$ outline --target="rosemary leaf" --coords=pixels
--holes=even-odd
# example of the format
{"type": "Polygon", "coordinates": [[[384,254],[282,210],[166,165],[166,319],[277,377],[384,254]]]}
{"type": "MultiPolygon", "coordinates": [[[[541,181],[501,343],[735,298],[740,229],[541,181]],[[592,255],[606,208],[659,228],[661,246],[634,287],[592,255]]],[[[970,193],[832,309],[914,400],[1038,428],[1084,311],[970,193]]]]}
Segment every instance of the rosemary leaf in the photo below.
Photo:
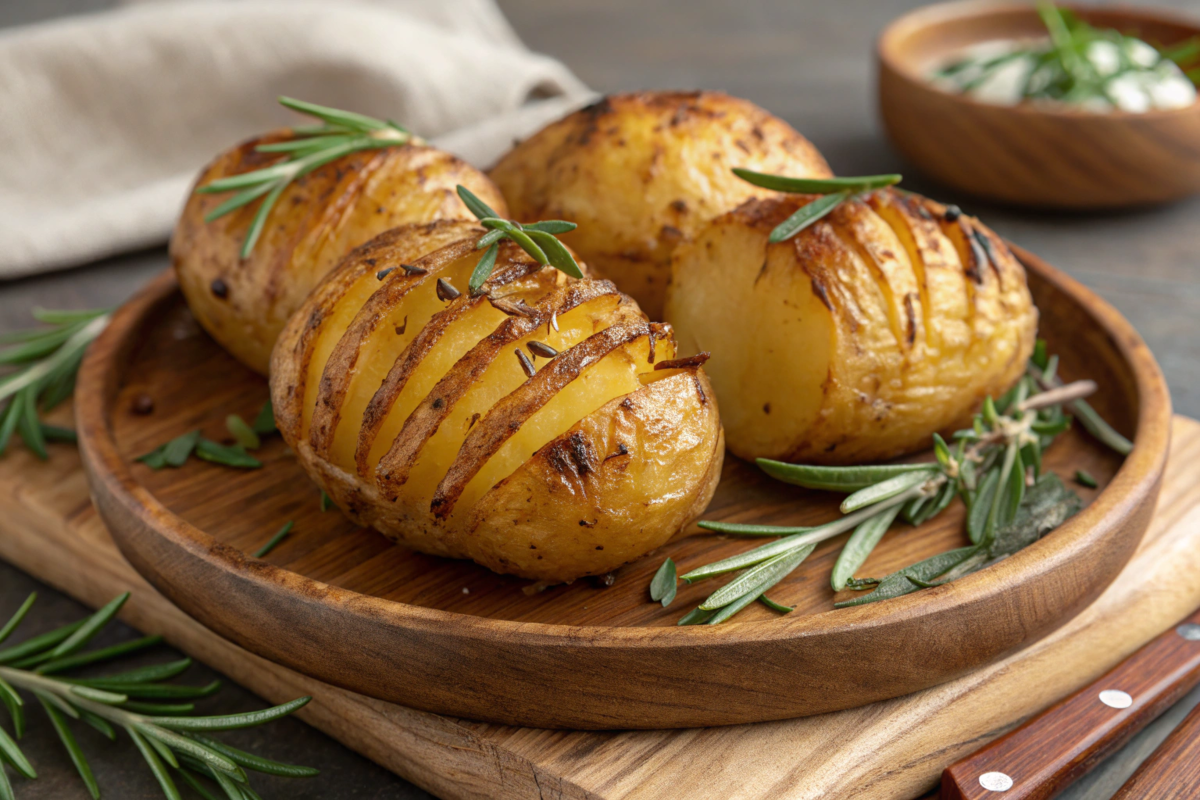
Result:
{"type": "Polygon", "coordinates": [[[840,591],[845,588],[847,581],[862,566],[894,521],[901,507],[893,506],[877,515],[869,518],[858,525],[840,553],[831,574],[831,584],[834,591],[840,591]]]}
{"type": "Polygon", "coordinates": [[[85,621],[81,620],[31,638],[23,642],[0,651],[0,666],[16,662],[26,657],[40,653],[53,647],[69,637],[83,625],[85,621]]]}
{"type": "Polygon", "coordinates": [[[274,549],[290,533],[295,523],[289,519],[267,543],[253,553],[256,558],[262,558],[274,549]]]}
{"type": "Polygon", "coordinates": [[[95,800],[100,800],[100,790],[93,773],[84,755],[60,710],[39,696],[44,709],[91,796],[95,800]]]}
{"type": "Polygon", "coordinates": [[[154,775],[168,800],[182,800],[177,788],[170,777],[156,752],[136,729],[131,726],[126,728],[128,734],[135,744],[154,775]]]}
{"type": "Polygon", "coordinates": [[[559,240],[549,233],[536,230],[527,230],[529,237],[541,247],[547,258],[550,265],[573,278],[582,279],[584,275],[571,253],[559,240]]]}
{"type": "Polygon", "coordinates": [[[980,545],[972,545],[936,555],[891,574],[880,580],[874,591],[869,594],[849,600],[835,603],[835,608],[840,608],[870,603],[901,596],[917,590],[920,586],[909,579],[914,578],[927,584],[982,550],[980,545]]]}
{"type": "Polygon", "coordinates": [[[787,527],[751,524],[730,523],[711,521],[699,521],[697,524],[699,528],[717,533],[750,537],[775,537],[788,536],[818,530],[814,527],[787,527]]]}
{"type": "Polygon", "coordinates": [[[1075,400],[1070,405],[1071,409],[1082,426],[1093,436],[1111,449],[1123,456],[1129,455],[1133,448],[1133,443],[1113,428],[1084,400],[1075,400]]]}
{"type": "Polygon", "coordinates": [[[239,415],[231,414],[226,417],[225,425],[228,431],[239,445],[248,450],[254,450],[261,446],[260,438],[250,425],[245,422],[239,415]]]}
{"type": "Polygon", "coordinates": [[[51,660],[48,658],[38,666],[36,672],[43,675],[53,674],[91,664],[110,660],[158,645],[163,641],[161,636],[153,635],[125,642],[105,648],[51,660]]]}
{"type": "Polygon", "coordinates": [[[0,700],[6,708],[13,723],[15,735],[18,739],[22,737],[24,732],[24,702],[14,688],[0,677],[0,700]]]}
{"type": "Polygon", "coordinates": [[[20,417],[17,422],[17,429],[26,445],[39,459],[44,460],[48,459],[45,441],[37,414],[36,386],[31,386],[22,392],[23,398],[20,408],[20,417]]]}
{"type": "Polygon", "coordinates": [[[311,697],[305,697],[260,711],[241,714],[195,717],[158,718],[155,725],[172,730],[191,731],[230,730],[256,726],[291,714],[304,706],[311,701],[311,697]]]}
{"type": "Polygon", "coordinates": [[[707,611],[700,608],[696,608],[681,618],[677,623],[678,626],[683,626],[704,624],[715,615],[715,611],[707,611]]]}
{"type": "Polygon", "coordinates": [[[764,594],[757,597],[758,601],[762,603],[769,608],[782,614],[787,614],[794,610],[795,606],[788,606],[775,602],[764,594]]]}
{"type": "Polygon", "coordinates": [[[262,467],[262,463],[250,455],[240,446],[225,446],[207,439],[202,438],[197,441],[195,448],[195,455],[204,460],[230,467],[246,469],[256,469],[262,467]]]}
{"type": "Polygon", "coordinates": [[[11,636],[27,615],[36,600],[37,594],[33,591],[18,609],[0,629],[0,644],[11,636]]]}
{"type": "Polygon", "coordinates": [[[825,195],[801,207],[784,221],[774,228],[768,238],[770,243],[778,243],[789,239],[835,210],[840,204],[849,198],[851,193],[843,191],[832,194],[825,195]]]}
{"type": "Polygon", "coordinates": [[[194,450],[200,438],[200,430],[194,430],[180,436],[164,445],[162,451],[164,461],[167,466],[180,467],[185,463],[194,450]]]}
{"type": "Polygon", "coordinates": [[[0,728],[0,757],[0,769],[3,769],[2,764],[6,761],[14,766],[20,774],[27,778],[33,779],[37,777],[36,772],[17,744],[1,726],[0,728]]]}
{"type": "Polygon", "coordinates": [[[1098,482],[1090,473],[1082,469],[1078,469],[1075,474],[1075,479],[1079,484],[1092,489],[1098,488],[1098,482]]]}
{"type": "Polygon", "coordinates": [[[185,769],[180,771],[179,775],[189,786],[201,796],[202,800],[218,800],[218,798],[214,795],[202,784],[198,780],[190,771],[185,769]]]}
{"type": "Polygon", "coordinates": [[[190,738],[194,739],[214,751],[221,754],[242,767],[266,774],[288,777],[309,777],[318,775],[321,771],[310,767],[288,764],[271,760],[243,751],[201,734],[190,734],[190,738]]]}
{"type": "Polygon", "coordinates": [[[663,608],[668,607],[675,598],[677,593],[677,575],[676,566],[672,559],[666,558],[656,573],[650,585],[650,593],[652,600],[661,601],[663,608]]]}
{"type": "Polygon", "coordinates": [[[977,544],[983,540],[986,530],[988,517],[997,493],[1001,474],[999,469],[991,469],[986,472],[980,483],[978,491],[973,497],[969,506],[967,522],[967,530],[968,536],[972,542],[977,544]]]}
{"type": "Polygon", "coordinates": [[[0,800],[16,800],[16,798],[10,781],[4,769],[2,764],[0,764],[0,800]]]}
{"type": "Polygon", "coordinates": [[[929,482],[937,473],[936,469],[931,469],[911,471],[880,482],[860,490],[847,497],[841,505],[841,512],[849,513],[869,505],[884,501],[911,489],[929,482]]]}
{"type": "Polygon", "coordinates": [[[742,179],[756,186],[782,192],[804,194],[827,194],[864,191],[886,187],[899,183],[902,179],[900,175],[894,174],[853,177],[842,177],[826,179],[800,178],[773,175],[735,167],[732,172],[742,179]]]}
{"type": "MultiPolygon", "coordinates": [[[[116,681],[128,683],[142,683],[166,680],[176,677],[188,669],[193,663],[190,658],[184,658],[176,661],[142,667],[111,675],[104,676],[106,680],[116,681]]],[[[146,637],[142,642],[152,638],[161,640],[161,637],[146,637]]]]}
{"type": "Polygon", "coordinates": [[[79,628],[72,632],[69,636],[54,647],[48,655],[53,659],[61,658],[75,652],[87,644],[113,619],[130,596],[130,592],[125,592],[114,599],[83,621],[79,628]]]}
{"type": "Polygon", "coordinates": [[[471,212],[475,216],[480,220],[490,218],[495,219],[499,219],[500,215],[468,189],[462,185],[458,185],[456,189],[458,196],[471,212]]]}
{"type": "Polygon", "coordinates": [[[574,230],[578,227],[576,223],[560,220],[546,220],[523,225],[523,229],[528,232],[540,232],[557,235],[569,232],[574,230]]]}
{"type": "Polygon", "coordinates": [[[919,470],[929,470],[932,464],[913,464],[835,467],[792,464],[761,458],[755,462],[768,475],[781,481],[812,489],[838,491],[850,493],[860,490],[884,480],[919,470]]]}
{"type": "Polygon", "coordinates": [[[40,426],[43,438],[47,442],[59,442],[76,443],[78,440],[77,432],[73,429],[41,423],[40,426]]]}
{"type": "Polygon", "coordinates": [[[505,230],[495,229],[489,231],[481,237],[476,244],[476,249],[481,249],[488,247],[497,242],[505,236],[505,230]]]}
{"type": "Polygon", "coordinates": [[[1026,492],[1020,508],[1011,523],[997,530],[993,541],[988,548],[988,556],[992,559],[1014,554],[1056,528],[1076,513],[1083,506],[1080,498],[1063,484],[1054,473],[1047,473],[1026,492]]]}
{"type": "Polygon", "coordinates": [[[815,549],[815,543],[799,547],[770,558],[710,595],[699,607],[703,610],[716,610],[751,592],[757,592],[752,600],[772,586],[789,573],[815,549]]]}
{"type": "Polygon", "coordinates": [[[277,432],[272,401],[268,398],[260,410],[254,421],[251,425],[252,430],[261,437],[269,435],[277,432]]]}
{"type": "MultiPolygon", "coordinates": [[[[498,243],[494,238],[487,249],[477,263],[468,281],[468,289],[473,296],[480,293],[483,285],[494,269],[498,253],[498,243]]],[[[498,233],[497,239],[504,235],[504,231],[492,231],[480,239],[481,244],[485,238],[498,233]]]]}

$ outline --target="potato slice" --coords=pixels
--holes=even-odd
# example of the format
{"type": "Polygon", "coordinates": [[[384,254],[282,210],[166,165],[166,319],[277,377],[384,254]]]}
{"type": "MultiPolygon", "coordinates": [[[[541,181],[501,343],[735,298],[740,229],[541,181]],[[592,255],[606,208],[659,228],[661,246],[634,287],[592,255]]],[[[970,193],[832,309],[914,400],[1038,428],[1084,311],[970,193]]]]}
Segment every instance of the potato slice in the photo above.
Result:
{"type": "Polygon", "coordinates": [[[886,189],[849,202],[788,241],[770,245],[767,238],[772,228],[813,198],[801,196],[752,201],[717,219],[693,241],[676,249],[666,311],[684,351],[709,350],[713,356],[706,366],[720,401],[730,449],[739,456],[819,463],[853,463],[885,459],[923,448],[935,431],[948,431],[965,423],[985,395],[1002,393],[1018,378],[1033,347],[1037,318],[1020,264],[1001,241],[974,219],[963,216],[946,221],[943,206],[886,189]]]}
{"type": "MultiPolygon", "coordinates": [[[[714,397],[698,364],[675,362],[676,348],[669,326],[648,323],[633,302],[606,281],[576,280],[537,264],[511,242],[501,246],[493,274],[478,295],[437,296],[439,276],[463,288],[481,253],[474,247],[483,230],[463,223],[464,237],[411,261],[419,270],[379,275],[365,270],[363,260],[391,264],[399,254],[406,259],[429,238],[413,227],[393,233],[356,251],[315,291],[289,323],[276,348],[272,364],[272,389],[281,431],[302,464],[350,518],[427,553],[477,559],[503,571],[552,582],[606,571],[676,535],[711,499],[723,451],[714,397]],[[611,521],[602,534],[621,540],[610,553],[593,545],[590,558],[574,550],[577,531],[559,532],[563,553],[548,544],[532,564],[506,568],[493,555],[496,523],[476,514],[485,498],[576,426],[597,426],[614,416],[638,438],[637,463],[601,471],[613,493],[601,500],[611,521]],[[633,528],[617,528],[618,515],[633,528]],[[621,480],[625,471],[643,478],[621,480]]],[[[579,505],[540,509],[547,543],[579,505]]]]}

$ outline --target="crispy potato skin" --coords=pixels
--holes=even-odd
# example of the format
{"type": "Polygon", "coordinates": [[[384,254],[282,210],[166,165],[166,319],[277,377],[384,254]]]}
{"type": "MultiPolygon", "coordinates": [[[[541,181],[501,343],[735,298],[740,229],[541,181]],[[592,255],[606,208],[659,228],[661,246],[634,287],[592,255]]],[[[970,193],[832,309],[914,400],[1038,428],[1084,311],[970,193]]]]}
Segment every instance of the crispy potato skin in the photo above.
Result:
{"type": "Polygon", "coordinates": [[[553,269],[539,269],[520,248],[505,242],[482,295],[436,296],[437,278],[462,288],[481,253],[473,245],[483,229],[464,221],[408,226],[385,233],[351,253],[303,303],[285,327],[274,349],[270,375],[278,427],[304,468],[354,522],[375,528],[395,541],[433,555],[472,559],[495,571],[553,583],[610,571],[670,541],[706,508],[719,481],[724,445],[715,394],[701,366],[654,369],[677,355],[670,327],[648,321],[631,300],[606,281],[574,280],[553,269]],[[536,359],[536,372],[529,377],[512,351],[527,352],[530,340],[551,344],[559,354],[536,359]],[[419,271],[395,270],[378,279],[376,267],[407,262],[419,271]],[[520,314],[498,311],[487,295],[504,305],[524,301],[520,314]],[[338,448],[347,432],[358,447],[338,448]],[[336,413],[350,406],[363,410],[357,416],[336,413]],[[397,408],[405,419],[390,419],[397,408]]]}
{"type": "Polygon", "coordinates": [[[665,317],[674,325],[682,351],[709,350],[713,356],[706,366],[721,406],[729,447],[739,457],[826,464],[863,463],[891,458],[927,447],[932,434],[964,426],[985,395],[1000,395],[1020,377],[1034,344],[1038,317],[1026,284],[1023,267],[999,238],[972,216],[946,217],[945,206],[911,195],[885,189],[848,203],[786,242],[768,244],[770,230],[813,197],[799,196],[754,200],[722,216],[675,252],[665,317]]]}
{"type": "MultiPolygon", "coordinates": [[[[455,193],[456,183],[465,185],[501,213],[506,213],[503,197],[484,174],[450,154],[429,147],[411,145],[351,154],[326,165],[288,185],[279,198],[249,259],[240,259],[240,248],[259,204],[255,202],[206,224],[203,217],[230,196],[191,193],[172,237],[169,253],[185,297],[198,322],[224,347],[253,370],[266,374],[272,348],[285,323],[313,287],[352,249],[384,231],[408,223],[471,217],[455,193]]],[[[281,155],[255,152],[258,145],[291,138],[285,130],[243,143],[219,155],[199,176],[196,187],[219,178],[251,171],[280,161],[281,155]]]]}
{"type": "Polygon", "coordinates": [[[746,183],[731,173],[733,166],[800,177],[829,177],[833,173],[815,148],[792,127],[752,103],[717,92],[644,92],[607,97],[550,125],[510,150],[490,172],[520,222],[556,218],[574,221],[581,227],[562,238],[599,274],[633,297],[652,320],[661,317],[671,254],[677,244],[693,236],[709,220],[748,199],[775,194],[746,183]]]}

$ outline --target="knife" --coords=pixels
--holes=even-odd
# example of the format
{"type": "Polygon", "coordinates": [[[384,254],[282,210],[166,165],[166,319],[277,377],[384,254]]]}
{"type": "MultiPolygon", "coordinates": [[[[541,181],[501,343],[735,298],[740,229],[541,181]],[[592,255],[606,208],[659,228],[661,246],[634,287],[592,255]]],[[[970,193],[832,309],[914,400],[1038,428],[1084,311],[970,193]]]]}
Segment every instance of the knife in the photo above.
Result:
{"type": "Polygon", "coordinates": [[[1200,705],[1197,705],[1150,757],[1140,765],[1132,777],[1125,783],[1112,800],[1143,800],[1148,797],[1157,800],[1189,800],[1196,797],[1200,782],[1200,705]]]}
{"type": "MultiPolygon", "coordinates": [[[[1120,747],[1200,682],[1200,610],[1181,623],[1154,639],[1093,684],[1077,692],[1005,736],[943,771],[940,800],[1048,800],[1071,784],[1120,747]]],[[[1196,739],[1174,743],[1176,749],[1189,748],[1189,752],[1200,752],[1196,739]]],[[[1162,780],[1162,764],[1145,780],[1162,780]]],[[[1156,793],[1149,795],[1130,794],[1121,797],[1175,797],[1156,793]]],[[[1200,730],[1195,710],[1187,720],[1200,730]]]]}

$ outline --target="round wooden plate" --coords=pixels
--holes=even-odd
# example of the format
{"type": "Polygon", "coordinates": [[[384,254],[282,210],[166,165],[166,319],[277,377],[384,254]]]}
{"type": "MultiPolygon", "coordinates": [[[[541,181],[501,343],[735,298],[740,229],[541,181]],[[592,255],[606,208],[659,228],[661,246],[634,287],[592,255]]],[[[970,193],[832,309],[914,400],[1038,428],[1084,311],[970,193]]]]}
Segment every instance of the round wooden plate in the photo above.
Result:
{"type": "MultiPolygon", "coordinates": [[[[682,570],[750,548],[748,541],[708,535],[686,538],[621,570],[609,588],[591,580],[528,594],[527,585],[476,566],[412,553],[319,507],[319,494],[276,436],[259,451],[265,468],[246,472],[192,460],[182,468],[152,471],[133,459],[194,427],[221,440],[227,413],[252,418],[267,397],[266,382],[237,364],[198,329],[169,274],[157,279],[119,311],[85,358],[76,392],[80,442],[96,505],[125,556],[158,590],[207,626],[253,652],[330,683],[416,708],[507,724],[595,729],[689,727],[781,719],[853,707],[935,685],[1030,644],[1079,612],[1109,584],[1133,552],[1151,518],[1168,447],[1170,404],[1163,378],[1146,346],[1127,322],[1092,292],[1020,250],[1042,316],[1042,328],[1066,378],[1091,377],[1103,388],[1094,405],[1137,445],[1125,463],[1080,432],[1069,432],[1047,453],[1047,465],[1068,480],[1081,467],[1101,480],[1101,492],[1079,488],[1089,506],[1049,536],[1005,561],[948,585],[877,604],[834,611],[828,573],[844,538],[827,542],[771,595],[797,609],[783,618],[757,604],[722,626],[676,627],[674,622],[712,591],[714,581],[682,588],[670,609],[649,601],[646,586],[665,555],[674,558],[682,570]],[[263,560],[250,557],[287,519],[296,521],[292,534],[263,560]],[[154,401],[151,415],[136,415],[133,401],[144,394],[154,401]]],[[[707,518],[808,525],[836,517],[837,497],[775,483],[731,456],[707,518]]],[[[879,575],[964,542],[959,504],[920,529],[901,526],[890,532],[860,574],[879,575]]]]}

